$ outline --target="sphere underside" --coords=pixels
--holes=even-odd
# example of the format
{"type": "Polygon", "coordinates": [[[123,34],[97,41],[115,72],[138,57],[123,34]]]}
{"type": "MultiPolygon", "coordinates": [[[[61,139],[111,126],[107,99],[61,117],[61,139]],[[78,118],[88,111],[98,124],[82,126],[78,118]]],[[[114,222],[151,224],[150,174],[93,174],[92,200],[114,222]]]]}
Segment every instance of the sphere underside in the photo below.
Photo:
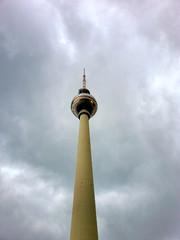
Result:
{"type": "Polygon", "coordinates": [[[80,94],[76,96],[73,100],[71,104],[71,109],[74,115],[79,118],[82,113],[86,113],[89,117],[90,119],[96,113],[97,109],[97,103],[95,99],[92,95],[83,93],[85,94],[80,94]]]}

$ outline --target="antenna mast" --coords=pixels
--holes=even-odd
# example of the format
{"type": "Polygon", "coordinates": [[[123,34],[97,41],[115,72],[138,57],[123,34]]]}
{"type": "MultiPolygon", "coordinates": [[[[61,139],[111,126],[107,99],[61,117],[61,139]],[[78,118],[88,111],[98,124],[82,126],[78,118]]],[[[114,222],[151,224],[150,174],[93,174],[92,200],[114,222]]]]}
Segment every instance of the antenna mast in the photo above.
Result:
{"type": "Polygon", "coordinates": [[[85,68],[83,70],[83,88],[86,88],[86,81],[85,68]]]}

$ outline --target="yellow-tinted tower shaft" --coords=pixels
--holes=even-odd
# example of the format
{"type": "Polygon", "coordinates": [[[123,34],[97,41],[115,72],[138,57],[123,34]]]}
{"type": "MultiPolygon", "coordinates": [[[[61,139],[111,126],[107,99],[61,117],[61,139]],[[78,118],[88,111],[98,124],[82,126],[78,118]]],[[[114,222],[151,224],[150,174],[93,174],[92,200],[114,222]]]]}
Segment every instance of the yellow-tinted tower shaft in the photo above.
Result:
{"type": "Polygon", "coordinates": [[[71,229],[70,240],[98,240],[97,224],[96,217],[95,199],[94,192],[93,173],[92,169],[91,150],[90,142],[89,125],[89,118],[87,114],[84,113],[80,115],[79,137],[78,144],[78,148],[76,168],[75,184],[74,189],[73,209],[72,214],[71,229]]]}

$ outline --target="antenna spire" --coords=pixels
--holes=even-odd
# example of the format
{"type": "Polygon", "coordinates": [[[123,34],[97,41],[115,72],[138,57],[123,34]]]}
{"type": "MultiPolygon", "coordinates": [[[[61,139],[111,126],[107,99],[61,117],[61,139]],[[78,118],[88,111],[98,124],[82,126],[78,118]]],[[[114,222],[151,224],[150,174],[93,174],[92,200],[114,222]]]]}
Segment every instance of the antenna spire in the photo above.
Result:
{"type": "Polygon", "coordinates": [[[86,88],[86,81],[85,68],[83,70],[83,88],[86,88]]]}

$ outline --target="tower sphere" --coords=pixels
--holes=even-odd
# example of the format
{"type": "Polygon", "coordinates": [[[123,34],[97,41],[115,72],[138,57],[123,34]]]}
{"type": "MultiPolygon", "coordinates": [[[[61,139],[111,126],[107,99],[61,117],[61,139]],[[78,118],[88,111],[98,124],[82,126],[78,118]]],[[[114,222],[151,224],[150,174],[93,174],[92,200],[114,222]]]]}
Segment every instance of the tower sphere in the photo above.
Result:
{"type": "Polygon", "coordinates": [[[80,118],[80,115],[83,113],[87,114],[90,119],[96,113],[97,109],[97,103],[94,97],[91,95],[89,90],[85,88],[80,88],[82,89],[79,89],[78,95],[73,98],[71,105],[71,109],[73,113],[76,117],[80,118]]]}

